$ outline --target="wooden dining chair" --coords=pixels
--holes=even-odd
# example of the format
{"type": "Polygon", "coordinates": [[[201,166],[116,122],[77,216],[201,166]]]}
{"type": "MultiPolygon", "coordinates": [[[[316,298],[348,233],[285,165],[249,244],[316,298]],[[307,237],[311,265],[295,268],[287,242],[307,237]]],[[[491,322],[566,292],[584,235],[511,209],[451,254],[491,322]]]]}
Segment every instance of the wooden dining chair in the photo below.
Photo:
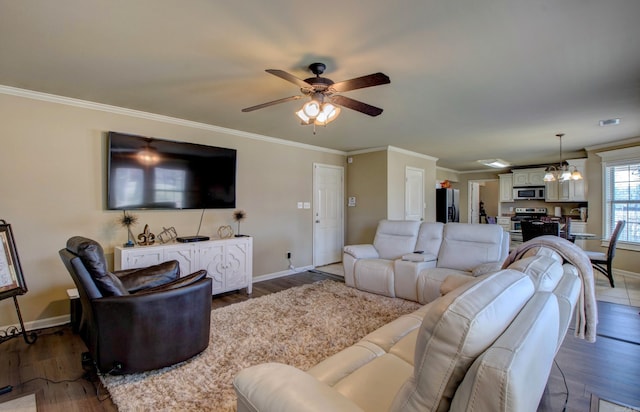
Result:
{"type": "Polygon", "coordinates": [[[525,242],[539,236],[548,235],[560,236],[560,226],[557,221],[553,222],[531,221],[522,221],[521,225],[523,241],[525,242]]]}
{"type": "Polygon", "coordinates": [[[613,260],[615,256],[616,247],[618,240],[627,221],[621,220],[617,222],[610,238],[608,248],[606,254],[602,252],[586,251],[585,252],[588,256],[594,269],[605,275],[608,279],[612,288],[615,288],[612,267],[613,269],[613,260]]]}

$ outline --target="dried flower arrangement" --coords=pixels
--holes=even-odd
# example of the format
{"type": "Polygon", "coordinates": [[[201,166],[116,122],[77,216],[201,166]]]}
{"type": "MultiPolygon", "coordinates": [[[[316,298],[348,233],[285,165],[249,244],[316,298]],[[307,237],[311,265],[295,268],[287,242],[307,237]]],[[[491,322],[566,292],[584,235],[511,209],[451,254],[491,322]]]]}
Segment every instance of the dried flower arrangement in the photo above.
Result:
{"type": "Polygon", "coordinates": [[[234,236],[238,237],[242,237],[244,236],[240,234],[240,222],[246,218],[246,212],[242,210],[238,210],[234,211],[233,216],[234,220],[238,223],[238,231],[236,235],[234,236]]]}
{"type": "Polygon", "coordinates": [[[131,247],[135,244],[133,240],[134,238],[133,234],[131,231],[131,227],[135,225],[138,221],[138,217],[127,213],[126,210],[123,210],[123,216],[119,220],[119,222],[122,226],[127,228],[128,236],[128,241],[123,246],[127,247],[131,247]]]}

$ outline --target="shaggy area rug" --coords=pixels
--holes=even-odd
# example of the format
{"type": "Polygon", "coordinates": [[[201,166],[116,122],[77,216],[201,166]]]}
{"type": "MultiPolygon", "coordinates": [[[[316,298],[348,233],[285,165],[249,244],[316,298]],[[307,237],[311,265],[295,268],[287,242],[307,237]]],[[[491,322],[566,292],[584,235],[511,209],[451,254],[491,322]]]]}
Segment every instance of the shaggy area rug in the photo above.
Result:
{"type": "Polygon", "coordinates": [[[355,343],[367,334],[396,318],[419,308],[417,303],[366,293],[329,279],[224,307],[212,311],[210,345],[204,352],[185,362],[163,369],[139,374],[101,377],[119,411],[235,411],[236,397],[232,384],[234,376],[243,368],[264,362],[281,362],[306,370],[322,360],[355,343]]]}

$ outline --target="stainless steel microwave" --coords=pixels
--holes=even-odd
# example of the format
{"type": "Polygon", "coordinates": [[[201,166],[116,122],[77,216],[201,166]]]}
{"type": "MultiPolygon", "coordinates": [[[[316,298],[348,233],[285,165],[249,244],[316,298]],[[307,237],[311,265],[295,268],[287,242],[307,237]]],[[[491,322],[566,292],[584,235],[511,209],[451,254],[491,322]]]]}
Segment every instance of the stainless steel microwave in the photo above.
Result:
{"type": "Polygon", "coordinates": [[[513,200],[525,200],[540,199],[545,200],[545,187],[543,186],[541,187],[529,187],[513,188],[513,200]]]}

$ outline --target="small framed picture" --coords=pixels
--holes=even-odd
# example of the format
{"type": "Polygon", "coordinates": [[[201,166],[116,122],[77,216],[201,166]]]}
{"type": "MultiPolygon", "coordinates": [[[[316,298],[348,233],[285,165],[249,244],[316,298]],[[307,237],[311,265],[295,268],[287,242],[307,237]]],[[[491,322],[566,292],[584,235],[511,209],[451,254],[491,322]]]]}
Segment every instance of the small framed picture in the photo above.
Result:
{"type": "Polygon", "coordinates": [[[27,288],[23,276],[10,224],[7,224],[4,220],[0,219],[0,299],[4,299],[12,296],[26,294],[27,288]]]}

